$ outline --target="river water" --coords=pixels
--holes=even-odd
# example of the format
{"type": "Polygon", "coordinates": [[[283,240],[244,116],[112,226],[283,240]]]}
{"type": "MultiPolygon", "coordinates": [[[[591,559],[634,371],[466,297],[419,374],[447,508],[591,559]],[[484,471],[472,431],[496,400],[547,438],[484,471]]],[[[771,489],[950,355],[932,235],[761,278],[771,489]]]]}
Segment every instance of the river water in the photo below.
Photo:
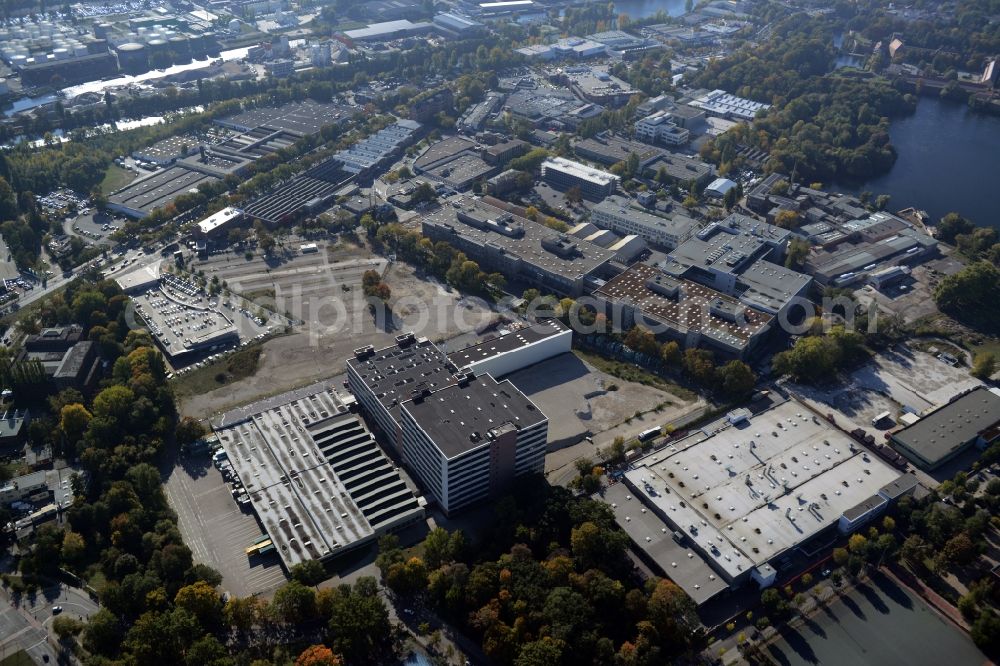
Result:
{"type": "MultiPolygon", "coordinates": [[[[208,67],[213,60],[233,61],[245,58],[249,47],[221,51],[219,58],[214,57],[202,60],[194,60],[189,63],[174,66],[161,70],[155,70],[139,75],[124,75],[108,80],[98,80],[67,87],[63,91],[65,99],[70,99],[84,93],[93,92],[100,93],[107,89],[132,85],[147,85],[155,80],[190,70],[208,67]]],[[[41,105],[54,102],[58,98],[54,95],[46,95],[35,98],[23,98],[15,101],[10,109],[6,110],[4,115],[11,116],[19,112],[31,109],[41,105]]]]}
{"type": "Polygon", "coordinates": [[[686,0],[619,0],[615,2],[616,14],[626,14],[632,19],[642,19],[653,15],[660,11],[664,11],[670,16],[684,15],[686,0]]]}
{"type": "Polygon", "coordinates": [[[888,173],[863,183],[834,183],[831,188],[855,194],[869,190],[873,195],[888,194],[892,197],[888,208],[894,211],[910,206],[927,211],[933,223],[949,212],[958,212],[980,226],[992,226],[1000,231],[1000,214],[992,184],[1000,170],[1000,117],[971,111],[964,104],[927,97],[921,98],[913,115],[893,120],[890,129],[891,140],[898,153],[898,160],[888,173]]]}

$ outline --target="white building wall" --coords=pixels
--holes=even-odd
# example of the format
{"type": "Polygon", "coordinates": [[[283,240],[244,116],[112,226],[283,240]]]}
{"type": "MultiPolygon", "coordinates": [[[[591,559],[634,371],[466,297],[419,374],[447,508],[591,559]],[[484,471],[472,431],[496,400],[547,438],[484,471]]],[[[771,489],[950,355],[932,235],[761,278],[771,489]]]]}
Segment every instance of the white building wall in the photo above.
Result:
{"type": "Polygon", "coordinates": [[[485,374],[489,374],[495,378],[499,378],[516,371],[543,361],[562,353],[571,351],[572,343],[572,331],[568,329],[557,334],[526,346],[469,364],[469,368],[478,376],[485,374]]]}

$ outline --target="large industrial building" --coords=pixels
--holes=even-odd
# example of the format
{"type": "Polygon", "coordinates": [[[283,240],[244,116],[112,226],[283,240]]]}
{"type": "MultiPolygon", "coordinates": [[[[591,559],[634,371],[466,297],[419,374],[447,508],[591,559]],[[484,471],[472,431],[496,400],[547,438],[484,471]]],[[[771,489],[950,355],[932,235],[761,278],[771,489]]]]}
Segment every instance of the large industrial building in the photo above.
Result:
{"type": "Polygon", "coordinates": [[[688,279],[738,299],[746,305],[774,315],[787,311],[796,298],[805,294],[812,280],[809,276],[784,267],[782,263],[791,235],[789,231],[734,213],[721,222],[712,223],[669,253],[668,259],[659,266],[671,275],[688,279]]]}
{"type": "Polygon", "coordinates": [[[436,390],[429,388],[417,389],[414,396],[401,404],[402,437],[408,465],[419,476],[426,491],[433,496],[447,515],[469,505],[502,492],[515,476],[543,473],[547,440],[548,418],[508,380],[498,382],[489,375],[476,377],[471,374],[458,374],[455,382],[436,390]]]}
{"type": "Polygon", "coordinates": [[[915,484],[913,476],[903,476],[798,402],[788,399],[754,415],[748,410],[737,410],[724,419],[633,462],[620,484],[604,500],[611,503],[618,522],[646,557],[700,604],[727,590],[753,580],[763,587],[773,584],[784,559],[798,549],[807,553],[831,543],[839,532],[848,534],[870,521],[915,484]]]}
{"type": "Polygon", "coordinates": [[[591,221],[597,226],[625,234],[636,234],[651,243],[667,249],[673,249],[680,243],[689,239],[697,228],[697,222],[692,218],[682,213],[676,212],[668,218],[651,213],[639,207],[630,199],[616,195],[611,195],[592,208],[591,221]]]}
{"type": "Polygon", "coordinates": [[[559,232],[485,203],[476,197],[452,197],[443,207],[426,216],[422,223],[423,234],[434,242],[445,241],[479,263],[483,270],[501,272],[508,280],[523,280],[551,293],[576,297],[598,286],[602,275],[615,255],[614,251],[559,232]]]}
{"type": "Polygon", "coordinates": [[[564,191],[578,186],[584,197],[598,201],[614,192],[620,180],[617,176],[562,157],[553,157],[545,160],[541,166],[541,173],[543,180],[555,187],[564,191]]]}
{"type": "Polygon", "coordinates": [[[951,401],[923,416],[916,422],[894,433],[892,437],[893,446],[919,467],[926,470],[935,470],[975,445],[986,446],[1000,439],[1000,389],[980,386],[955,398],[951,401]]]}
{"type": "Polygon", "coordinates": [[[745,305],[736,299],[691,281],[673,277],[650,265],[637,263],[595,291],[593,296],[604,303],[604,313],[609,319],[624,330],[638,324],[650,330],[660,338],[676,340],[683,348],[707,348],[728,357],[747,357],[755,350],[771,328],[773,316],[745,305]]]}
{"type": "Polygon", "coordinates": [[[661,110],[640,119],[634,123],[634,130],[636,138],[642,141],[653,144],[661,144],[671,146],[680,146],[686,144],[691,136],[688,129],[678,126],[674,121],[672,112],[666,110],[661,110]]]}
{"type": "Polygon", "coordinates": [[[424,502],[412,491],[357,416],[349,411],[349,402],[328,388],[312,395],[294,398],[280,404],[268,403],[268,408],[219,427],[215,431],[236,476],[249,495],[253,509],[287,569],[309,560],[327,561],[343,553],[370,544],[384,534],[424,519],[424,502]]]}
{"type": "Polygon", "coordinates": [[[108,208],[116,212],[135,218],[144,218],[157,208],[161,208],[171,203],[181,195],[196,192],[200,184],[219,182],[217,177],[178,166],[173,166],[133,182],[108,196],[108,208]]]}
{"type": "Polygon", "coordinates": [[[541,413],[507,381],[498,383],[495,379],[571,350],[572,332],[556,320],[550,320],[530,326],[513,327],[479,343],[446,354],[436,344],[410,333],[398,336],[394,345],[378,351],[369,346],[356,350],[354,358],[348,360],[348,386],[388,447],[415,473],[423,486],[448,513],[499,490],[510,475],[540,471],[539,460],[544,461],[547,426],[541,413]],[[458,418],[440,417],[437,428],[430,423],[431,407],[419,406],[428,401],[449,403],[443,408],[460,410],[458,418]],[[504,447],[487,475],[483,469],[491,450],[512,445],[510,456],[504,447]],[[494,428],[503,429],[508,422],[524,431],[509,435],[494,428]],[[459,477],[464,479],[461,493],[456,495],[459,477]],[[511,460],[517,463],[509,470],[506,465],[511,460]],[[491,393],[496,400],[488,400],[484,393],[491,393]],[[481,439],[468,439],[477,431],[481,439]],[[464,446],[455,437],[465,438],[464,446]],[[510,399],[497,402],[498,396],[510,399]]]}
{"type": "Polygon", "coordinates": [[[223,310],[204,303],[204,294],[198,286],[187,280],[169,273],[160,273],[156,264],[143,267],[117,278],[118,285],[132,298],[136,316],[148,328],[149,332],[168,358],[175,360],[206,350],[234,346],[240,342],[239,329],[235,320],[223,310]]]}

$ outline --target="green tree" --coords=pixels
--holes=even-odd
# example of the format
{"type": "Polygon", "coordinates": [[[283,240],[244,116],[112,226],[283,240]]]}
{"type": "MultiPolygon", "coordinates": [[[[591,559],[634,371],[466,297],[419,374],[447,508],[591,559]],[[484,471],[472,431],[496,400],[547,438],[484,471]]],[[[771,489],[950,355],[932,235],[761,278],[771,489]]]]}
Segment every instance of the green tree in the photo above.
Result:
{"type": "Polygon", "coordinates": [[[60,429],[66,437],[69,442],[77,442],[82,438],[89,424],[92,417],[91,413],[81,404],[77,403],[73,403],[64,406],[60,411],[60,429]]]}
{"type": "Polygon", "coordinates": [[[935,235],[937,239],[950,244],[954,244],[957,236],[971,233],[975,230],[975,226],[972,222],[955,212],[951,212],[944,216],[939,222],[935,230],[935,235]]]}
{"type": "Polygon", "coordinates": [[[341,585],[331,604],[329,627],[331,636],[327,642],[336,654],[342,655],[346,663],[379,663],[392,654],[392,629],[387,609],[378,594],[377,584],[373,578],[363,576],[353,586],[341,585]]]}
{"type": "Polygon", "coordinates": [[[277,590],[272,601],[271,606],[277,619],[288,624],[297,624],[313,618],[316,614],[316,596],[313,589],[304,585],[296,580],[291,580],[277,590]]]}
{"type": "Polygon", "coordinates": [[[968,265],[959,272],[942,279],[935,290],[934,297],[939,308],[958,319],[990,331],[1000,331],[1000,269],[986,261],[979,261],[968,265]]]}
{"type": "Polygon", "coordinates": [[[307,586],[316,586],[327,578],[328,574],[324,566],[318,560],[308,560],[292,567],[289,573],[291,578],[307,586]]]}
{"type": "Polygon", "coordinates": [[[728,396],[735,398],[744,397],[752,391],[757,379],[755,375],[747,364],[738,360],[732,360],[717,370],[717,381],[723,392],[728,396]]]}
{"type": "Polygon", "coordinates": [[[997,362],[994,354],[987,352],[983,352],[975,356],[971,374],[977,378],[985,380],[990,378],[996,371],[997,362]]]}
{"type": "Polygon", "coordinates": [[[192,584],[180,588],[175,596],[175,605],[186,610],[196,617],[202,626],[208,628],[220,626],[222,618],[222,602],[220,596],[213,586],[203,581],[198,581],[192,584]]]}
{"type": "Polygon", "coordinates": [[[118,617],[106,608],[100,608],[97,612],[89,617],[83,633],[83,645],[90,653],[108,656],[113,656],[117,654],[120,648],[122,635],[122,627],[118,617]]]}

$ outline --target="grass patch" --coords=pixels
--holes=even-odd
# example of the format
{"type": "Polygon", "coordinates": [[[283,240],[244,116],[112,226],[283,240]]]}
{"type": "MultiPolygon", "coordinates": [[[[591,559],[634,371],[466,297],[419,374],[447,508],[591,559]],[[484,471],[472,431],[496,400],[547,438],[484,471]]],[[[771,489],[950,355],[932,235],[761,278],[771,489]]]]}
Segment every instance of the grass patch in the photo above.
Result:
{"type": "Polygon", "coordinates": [[[262,288],[245,292],[240,295],[245,299],[251,301],[262,307],[273,307],[275,302],[276,294],[274,288],[262,288]]]}
{"type": "Polygon", "coordinates": [[[1000,339],[985,339],[979,344],[970,344],[970,349],[973,353],[974,356],[983,353],[992,353],[1000,362],[1000,339]]]}
{"type": "Polygon", "coordinates": [[[112,164],[108,168],[100,185],[100,189],[105,194],[109,194],[122,188],[131,183],[135,176],[133,173],[116,165],[112,164]]]}
{"type": "Polygon", "coordinates": [[[20,650],[2,659],[0,662],[0,666],[35,666],[35,662],[31,658],[24,650],[20,650]]]}
{"type": "Polygon", "coordinates": [[[602,372],[622,380],[645,385],[667,392],[685,401],[694,401],[699,396],[693,391],[683,387],[660,376],[641,369],[631,364],[609,359],[595,354],[574,348],[573,353],[590,365],[602,372]]]}
{"type": "Polygon", "coordinates": [[[255,374],[259,366],[259,360],[262,353],[262,347],[258,345],[240,350],[207,366],[192,371],[174,380],[174,391],[178,398],[203,394],[220,387],[246,378],[255,374]]]}

